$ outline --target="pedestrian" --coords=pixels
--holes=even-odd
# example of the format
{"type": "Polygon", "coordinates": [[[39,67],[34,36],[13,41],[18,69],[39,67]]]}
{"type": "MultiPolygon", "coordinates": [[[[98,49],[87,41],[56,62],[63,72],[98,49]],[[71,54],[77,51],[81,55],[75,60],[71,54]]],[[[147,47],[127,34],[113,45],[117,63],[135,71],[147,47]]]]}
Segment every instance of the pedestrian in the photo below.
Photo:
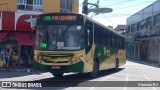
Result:
{"type": "Polygon", "coordinates": [[[21,68],[23,68],[23,63],[25,58],[22,54],[21,57],[22,58],[20,58],[18,67],[21,68]]]}
{"type": "Polygon", "coordinates": [[[23,68],[26,68],[27,66],[27,60],[28,56],[27,55],[26,48],[25,46],[23,50],[22,48],[21,54],[21,58],[23,61],[23,68]]]}
{"type": "Polygon", "coordinates": [[[22,57],[19,61],[19,65],[18,66],[19,68],[23,68],[23,59],[22,57]]]}
{"type": "Polygon", "coordinates": [[[6,63],[7,55],[7,51],[5,50],[8,50],[4,47],[0,54],[1,54],[1,59],[3,63],[3,68],[6,68],[6,63]]]}
{"type": "Polygon", "coordinates": [[[13,54],[12,58],[13,62],[13,67],[16,68],[17,68],[18,64],[19,57],[18,56],[16,51],[14,51],[13,54]]]}
{"type": "Polygon", "coordinates": [[[8,47],[6,50],[6,68],[8,69],[10,65],[10,60],[9,55],[10,49],[8,47]]]}
{"type": "Polygon", "coordinates": [[[15,48],[11,49],[10,54],[10,64],[12,68],[14,65],[13,57],[14,55],[14,49],[15,48]]]}
{"type": "Polygon", "coordinates": [[[0,58],[0,68],[3,68],[3,62],[0,58]]]}

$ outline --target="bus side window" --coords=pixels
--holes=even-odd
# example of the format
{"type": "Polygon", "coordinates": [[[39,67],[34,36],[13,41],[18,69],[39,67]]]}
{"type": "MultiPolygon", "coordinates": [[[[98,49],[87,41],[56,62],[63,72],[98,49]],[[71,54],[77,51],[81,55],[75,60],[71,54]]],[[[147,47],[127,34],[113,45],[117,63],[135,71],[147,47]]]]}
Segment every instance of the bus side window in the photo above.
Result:
{"type": "Polygon", "coordinates": [[[113,47],[113,36],[111,32],[110,35],[110,47],[113,47]]]}
{"type": "Polygon", "coordinates": [[[119,38],[121,37],[116,36],[116,48],[120,49],[118,48],[120,48],[119,43],[119,38]]]}
{"type": "Polygon", "coordinates": [[[86,30],[89,30],[89,45],[92,45],[93,43],[93,24],[92,23],[88,23],[88,29],[86,30]]]}
{"type": "Polygon", "coordinates": [[[99,32],[97,31],[99,31],[97,27],[95,27],[94,30],[94,42],[97,44],[99,44],[99,32]]]}
{"type": "Polygon", "coordinates": [[[102,27],[103,30],[101,30],[101,41],[103,45],[106,45],[106,41],[105,34],[106,33],[102,27]]]}
{"type": "Polygon", "coordinates": [[[104,45],[103,38],[104,40],[103,34],[104,36],[103,32],[104,34],[103,30],[99,30],[100,34],[100,39],[99,40],[101,45],[104,45]]]}
{"type": "Polygon", "coordinates": [[[114,35],[114,48],[118,48],[117,47],[116,43],[117,45],[116,36],[117,35],[114,35]]]}
{"type": "Polygon", "coordinates": [[[113,34],[112,39],[112,47],[115,48],[115,36],[113,34]]]}
{"type": "Polygon", "coordinates": [[[125,50],[125,38],[123,38],[122,41],[122,49],[125,50]]]}
{"type": "Polygon", "coordinates": [[[87,21],[85,25],[86,37],[86,53],[88,53],[91,49],[93,42],[93,23],[88,21],[87,21]]]}
{"type": "Polygon", "coordinates": [[[108,35],[108,32],[105,32],[105,37],[104,35],[105,41],[105,45],[108,46],[108,37],[107,39],[108,35]]]}
{"type": "Polygon", "coordinates": [[[120,49],[122,49],[122,38],[123,40],[122,36],[119,41],[120,43],[120,49]]]}
{"type": "Polygon", "coordinates": [[[107,32],[106,38],[107,42],[107,46],[111,47],[110,46],[110,40],[111,36],[110,38],[110,32],[107,32]]]}

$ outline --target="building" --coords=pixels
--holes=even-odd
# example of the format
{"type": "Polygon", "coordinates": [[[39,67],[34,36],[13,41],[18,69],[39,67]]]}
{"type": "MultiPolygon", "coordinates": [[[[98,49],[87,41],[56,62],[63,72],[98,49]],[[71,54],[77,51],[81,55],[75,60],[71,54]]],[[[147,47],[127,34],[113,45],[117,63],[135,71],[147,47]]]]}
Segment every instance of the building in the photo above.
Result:
{"type": "Polygon", "coordinates": [[[114,30],[124,35],[127,29],[127,25],[118,25],[114,30]]]}
{"type": "Polygon", "coordinates": [[[140,60],[144,60],[146,61],[158,63],[160,64],[160,8],[160,2],[159,0],[155,2],[147,7],[146,7],[138,12],[134,14],[128,18],[127,19],[127,25],[129,29],[128,28],[127,35],[127,57],[130,58],[135,58],[140,60]]]}
{"type": "Polygon", "coordinates": [[[73,12],[78,13],[79,11],[79,0],[0,0],[0,51],[4,46],[7,47],[15,47],[20,52],[25,47],[33,48],[35,39],[35,31],[32,30],[32,33],[31,32],[31,25],[30,20],[32,20],[37,17],[37,15],[44,13],[57,12],[73,12]],[[33,38],[34,39],[30,40],[30,34],[32,34],[33,34],[33,38]]]}

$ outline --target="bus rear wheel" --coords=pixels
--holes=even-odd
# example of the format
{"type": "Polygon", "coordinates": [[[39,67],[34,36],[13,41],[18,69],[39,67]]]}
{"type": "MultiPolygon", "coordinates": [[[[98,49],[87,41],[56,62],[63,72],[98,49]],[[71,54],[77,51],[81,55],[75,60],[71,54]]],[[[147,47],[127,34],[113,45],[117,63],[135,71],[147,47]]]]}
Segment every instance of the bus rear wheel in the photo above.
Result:
{"type": "Polygon", "coordinates": [[[99,66],[97,61],[94,61],[93,70],[93,71],[89,73],[89,76],[92,78],[96,78],[98,76],[99,70],[99,66]]]}
{"type": "Polygon", "coordinates": [[[63,73],[57,73],[59,74],[52,73],[53,76],[57,78],[59,78],[63,76],[63,73]]]}

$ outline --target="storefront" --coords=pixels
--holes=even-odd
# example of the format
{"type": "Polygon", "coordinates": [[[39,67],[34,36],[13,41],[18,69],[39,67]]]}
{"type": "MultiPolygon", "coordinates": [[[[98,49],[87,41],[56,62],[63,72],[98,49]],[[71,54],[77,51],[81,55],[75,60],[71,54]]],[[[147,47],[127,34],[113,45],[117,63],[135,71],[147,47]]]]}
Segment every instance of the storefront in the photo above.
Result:
{"type": "MultiPolygon", "coordinates": [[[[3,47],[14,49],[16,49],[18,52],[18,54],[21,60],[21,53],[22,53],[24,48],[28,49],[27,50],[27,53],[29,53],[31,59],[33,56],[33,52],[35,40],[35,30],[31,30],[31,23],[28,21],[31,21],[32,18],[37,18],[35,17],[39,14],[36,13],[28,14],[17,12],[0,12],[0,49],[1,51],[3,47]],[[32,34],[32,39],[30,38],[30,34],[32,34]]],[[[31,61],[26,61],[29,62],[31,61]]]]}

